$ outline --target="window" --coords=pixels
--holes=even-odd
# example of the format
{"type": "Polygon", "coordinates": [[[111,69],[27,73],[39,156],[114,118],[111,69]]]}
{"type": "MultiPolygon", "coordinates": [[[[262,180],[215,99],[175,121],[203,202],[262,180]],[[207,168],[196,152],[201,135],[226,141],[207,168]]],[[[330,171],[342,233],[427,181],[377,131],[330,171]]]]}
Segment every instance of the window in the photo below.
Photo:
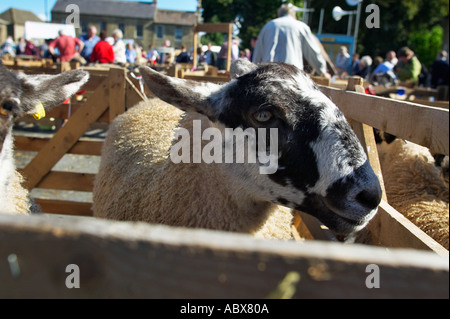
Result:
{"type": "Polygon", "coordinates": [[[125,25],[123,23],[119,23],[118,25],[118,29],[120,29],[121,30],[123,35],[125,35],[125,25]]]}
{"type": "Polygon", "coordinates": [[[176,27],[175,30],[175,35],[174,33],[175,41],[180,41],[180,42],[182,41],[183,33],[183,29],[180,27],[176,27]]]}
{"type": "Polygon", "coordinates": [[[143,26],[141,24],[137,24],[139,25],[136,25],[136,37],[138,38],[142,38],[143,36],[143,26]]]}
{"type": "Polygon", "coordinates": [[[106,22],[103,21],[99,23],[99,28],[100,32],[102,30],[107,30],[107,26],[106,22]]]}
{"type": "Polygon", "coordinates": [[[87,21],[83,21],[83,19],[80,23],[81,29],[81,33],[86,33],[88,30],[88,23],[87,21]]]}
{"type": "Polygon", "coordinates": [[[164,28],[165,27],[157,25],[159,26],[156,26],[156,38],[159,39],[163,39],[164,37],[164,28]]]}

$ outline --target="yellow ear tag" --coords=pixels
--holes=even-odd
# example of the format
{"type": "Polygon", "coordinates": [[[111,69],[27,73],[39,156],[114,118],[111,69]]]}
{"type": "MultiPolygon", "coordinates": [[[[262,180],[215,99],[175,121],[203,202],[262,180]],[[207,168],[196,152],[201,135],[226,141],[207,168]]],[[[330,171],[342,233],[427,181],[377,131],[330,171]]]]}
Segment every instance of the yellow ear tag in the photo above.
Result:
{"type": "Polygon", "coordinates": [[[35,110],[36,112],[32,114],[35,119],[38,120],[45,117],[45,114],[46,116],[45,110],[41,102],[40,102],[35,106],[35,110]]]}
{"type": "Polygon", "coordinates": [[[9,115],[1,106],[0,109],[0,115],[7,116],[9,115]]]}

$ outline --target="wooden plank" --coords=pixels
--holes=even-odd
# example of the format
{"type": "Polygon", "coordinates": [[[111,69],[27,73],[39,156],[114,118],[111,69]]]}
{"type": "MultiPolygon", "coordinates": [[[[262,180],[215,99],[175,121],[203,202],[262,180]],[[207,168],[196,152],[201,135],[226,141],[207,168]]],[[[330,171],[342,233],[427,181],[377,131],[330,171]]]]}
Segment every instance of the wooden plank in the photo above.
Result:
{"type": "Polygon", "coordinates": [[[447,250],[421,230],[404,216],[387,203],[386,201],[382,200],[378,208],[378,213],[369,224],[367,227],[370,233],[371,240],[370,244],[388,247],[404,248],[408,248],[433,251],[439,255],[449,258],[449,251],[447,250]]]}
{"type": "Polygon", "coordinates": [[[80,108],[82,104],[80,103],[72,103],[72,104],[70,108],[70,115],[69,112],[69,105],[67,104],[62,104],[55,107],[48,111],[46,115],[47,118],[52,118],[50,117],[61,119],[67,119],[73,114],[80,108]]]}
{"type": "MultiPolygon", "coordinates": [[[[15,144],[15,150],[28,151],[38,152],[51,140],[47,138],[42,138],[22,136],[14,136],[15,144]]],[[[88,141],[79,141],[66,153],[72,154],[101,156],[101,150],[104,142],[88,141]]]]}
{"type": "MultiPolygon", "coordinates": [[[[373,131],[373,128],[363,123],[356,121],[352,119],[349,119],[349,123],[357,136],[362,146],[368,157],[368,159],[373,170],[379,180],[382,192],[382,199],[387,200],[386,193],[383,176],[380,163],[376,144],[373,131]]],[[[364,82],[362,78],[358,76],[354,76],[348,78],[347,88],[346,89],[350,91],[354,91],[360,93],[365,93],[365,90],[363,86],[364,82]]]]}
{"type": "MultiPolygon", "coordinates": [[[[0,298],[217,298],[270,298],[288,274],[294,273],[298,279],[290,285],[291,298],[449,298],[449,260],[432,253],[408,250],[391,249],[317,241],[307,241],[300,243],[293,241],[258,240],[248,235],[169,227],[142,223],[118,222],[83,217],[33,216],[29,217],[1,215],[0,220],[0,275],[0,298]],[[68,289],[64,283],[71,272],[66,272],[66,267],[70,264],[78,265],[80,273],[80,288],[68,289]],[[366,284],[372,271],[367,271],[369,265],[375,265],[379,271],[379,288],[369,289],[366,284]],[[17,259],[16,274],[12,274],[7,259],[13,253],[17,259]]],[[[169,317],[176,317],[181,309],[175,309],[173,314],[165,313],[169,317]]]]}
{"type": "Polygon", "coordinates": [[[126,78],[126,85],[125,92],[126,96],[125,101],[126,109],[128,109],[134,106],[140,102],[144,101],[147,99],[146,98],[142,93],[133,83],[129,78],[126,78]]]}
{"type": "Polygon", "coordinates": [[[30,190],[36,186],[40,181],[62,157],[78,140],[90,126],[93,123],[104,113],[108,106],[108,95],[109,91],[105,85],[101,85],[95,92],[86,103],[83,104],[80,108],[69,120],[42,149],[25,168],[23,172],[25,179],[24,187],[30,190]]]}
{"type": "Polygon", "coordinates": [[[303,240],[312,240],[315,238],[314,237],[311,233],[308,227],[303,220],[298,212],[299,211],[293,211],[294,218],[293,221],[293,226],[298,234],[300,235],[303,240]]]}
{"type": "Polygon", "coordinates": [[[413,102],[417,104],[425,105],[429,106],[442,108],[447,109],[449,109],[449,102],[447,101],[433,101],[418,99],[417,98],[412,101],[413,102]]]}
{"type": "Polygon", "coordinates": [[[202,82],[224,83],[231,81],[229,77],[221,76],[212,76],[206,75],[202,76],[194,75],[184,75],[183,78],[202,82]]]}
{"type": "MultiPolygon", "coordinates": [[[[198,38],[198,32],[194,32],[193,35],[193,61],[192,59],[193,65],[194,70],[197,66],[198,57],[197,56],[198,38]]],[[[195,27],[194,28],[195,30],[195,27]]]]}
{"type": "Polygon", "coordinates": [[[90,72],[89,71],[90,75],[88,82],[83,86],[83,90],[90,91],[95,91],[95,89],[107,79],[108,75],[108,73],[106,72],[98,73],[90,72]]]}
{"type": "Polygon", "coordinates": [[[126,69],[122,68],[110,68],[109,85],[109,109],[110,123],[115,119],[115,117],[125,112],[125,87],[126,69]]]}
{"type": "Polygon", "coordinates": [[[35,201],[40,206],[43,213],[54,214],[61,214],[73,216],[84,216],[88,217],[93,216],[93,212],[91,208],[93,203],[84,202],[66,201],[61,200],[43,199],[36,198],[35,201]]]}
{"type": "Polygon", "coordinates": [[[202,32],[211,33],[229,33],[230,29],[230,24],[232,28],[232,23],[202,23],[204,24],[199,24],[194,27],[194,33],[202,32]]]}
{"type": "Polygon", "coordinates": [[[331,79],[323,76],[311,76],[311,77],[315,83],[319,85],[330,86],[331,82],[331,79]]]}
{"type": "Polygon", "coordinates": [[[444,109],[420,105],[408,102],[398,101],[386,98],[352,92],[344,91],[328,87],[321,86],[320,88],[324,94],[330,98],[343,112],[348,117],[384,131],[429,148],[433,152],[449,155],[449,111],[444,109]]]}
{"type": "Polygon", "coordinates": [[[232,24],[229,24],[228,27],[228,41],[227,54],[226,71],[228,72],[230,71],[231,59],[232,40],[232,24]]]}
{"type": "Polygon", "coordinates": [[[377,148],[373,132],[373,128],[365,124],[349,119],[350,124],[355,133],[360,141],[360,142],[368,157],[371,166],[374,172],[379,180],[382,191],[382,199],[387,200],[385,187],[384,180],[379,159],[377,148]]]}
{"type": "MultiPolygon", "coordinates": [[[[294,218],[298,215],[302,222],[299,226],[303,227],[304,225],[307,229],[307,237],[309,233],[313,239],[319,240],[330,241],[336,241],[337,239],[327,227],[322,224],[319,220],[312,216],[301,211],[294,210],[294,218]]],[[[302,228],[297,228],[300,234],[303,234],[302,228]]]]}
{"type": "Polygon", "coordinates": [[[36,188],[41,188],[63,190],[83,191],[88,192],[92,192],[95,174],[83,173],[68,172],[58,171],[50,171],[36,186],[36,188]]]}

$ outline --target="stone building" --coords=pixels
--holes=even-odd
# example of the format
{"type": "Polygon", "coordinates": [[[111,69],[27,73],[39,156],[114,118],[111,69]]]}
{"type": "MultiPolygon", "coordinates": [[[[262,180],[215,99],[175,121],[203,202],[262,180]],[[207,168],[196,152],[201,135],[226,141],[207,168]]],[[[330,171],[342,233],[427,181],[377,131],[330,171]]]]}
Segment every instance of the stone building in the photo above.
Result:
{"type": "Polygon", "coordinates": [[[24,26],[26,21],[39,22],[43,22],[40,18],[30,11],[17,9],[15,8],[11,8],[1,13],[0,14],[0,45],[6,38],[6,36],[12,36],[16,43],[19,39],[19,38],[24,36],[24,26]]]}
{"type": "Polygon", "coordinates": [[[95,25],[99,31],[103,29],[107,31],[110,36],[115,29],[121,29],[124,35],[124,39],[132,39],[146,49],[151,44],[161,47],[166,39],[170,40],[173,48],[180,48],[183,43],[188,47],[192,46],[193,42],[193,27],[197,21],[197,12],[192,12],[165,10],[161,10],[157,8],[157,0],[150,2],[103,0],[58,0],[55,4],[51,11],[52,22],[57,23],[72,23],[77,22],[73,18],[79,8],[79,27],[76,29],[77,35],[84,33],[90,25],[95,25]]]}

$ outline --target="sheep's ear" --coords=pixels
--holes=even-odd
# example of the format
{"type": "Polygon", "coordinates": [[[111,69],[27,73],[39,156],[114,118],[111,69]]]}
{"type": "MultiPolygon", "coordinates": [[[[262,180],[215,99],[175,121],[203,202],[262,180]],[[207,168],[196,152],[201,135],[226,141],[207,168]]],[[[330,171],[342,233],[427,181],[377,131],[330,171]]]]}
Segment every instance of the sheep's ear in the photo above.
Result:
{"type": "Polygon", "coordinates": [[[86,83],[89,78],[89,73],[81,69],[67,71],[57,75],[32,75],[18,74],[17,76],[21,83],[21,87],[20,106],[24,112],[32,114],[40,111],[39,108],[49,109],[60,104],[78,91],[79,91],[80,87],[86,83]]]}
{"type": "Polygon", "coordinates": [[[239,59],[235,60],[231,63],[230,70],[230,77],[234,79],[239,77],[257,68],[257,66],[251,62],[245,59],[239,59]]]}
{"type": "Polygon", "coordinates": [[[162,100],[186,112],[196,112],[205,115],[214,121],[220,111],[218,108],[218,104],[211,102],[211,98],[214,93],[220,90],[221,86],[213,83],[204,83],[191,80],[185,80],[164,75],[145,66],[141,66],[139,70],[143,77],[145,83],[152,92],[155,95],[162,100]]]}

